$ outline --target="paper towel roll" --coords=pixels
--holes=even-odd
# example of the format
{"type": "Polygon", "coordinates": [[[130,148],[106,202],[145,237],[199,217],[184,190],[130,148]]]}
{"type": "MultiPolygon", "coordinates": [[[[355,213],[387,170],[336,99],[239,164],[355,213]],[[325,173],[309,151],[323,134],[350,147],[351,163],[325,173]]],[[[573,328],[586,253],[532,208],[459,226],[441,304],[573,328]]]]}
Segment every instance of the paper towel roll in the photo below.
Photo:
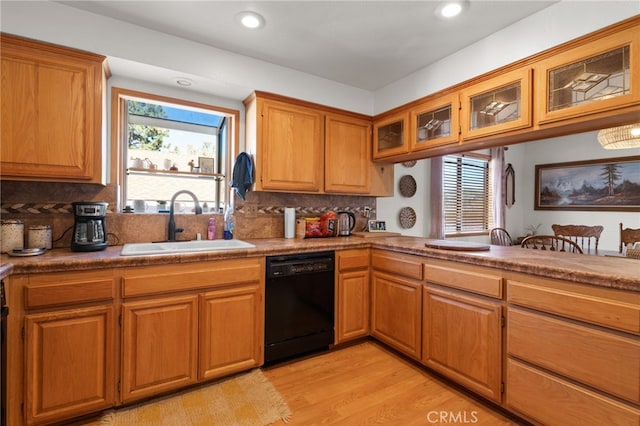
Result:
{"type": "Polygon", "coordinates": [[[295,208],[284,208],[284,238],[295,238],[295,208]]]}

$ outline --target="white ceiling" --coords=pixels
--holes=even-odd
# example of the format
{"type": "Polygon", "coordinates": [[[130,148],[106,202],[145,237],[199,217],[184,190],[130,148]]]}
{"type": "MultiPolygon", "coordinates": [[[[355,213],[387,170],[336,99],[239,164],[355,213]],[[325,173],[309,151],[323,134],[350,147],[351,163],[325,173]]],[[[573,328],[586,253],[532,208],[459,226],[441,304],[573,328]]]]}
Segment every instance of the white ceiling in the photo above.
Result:
{"type": "Polygon", "coordinates": [[[454,20],[444,21],[433,14],[440,1],[201,1],[111,1],[60,1],[65,5],[151,29],[304,72],[365,90],[374,91],[402,78],[534,13],[551,5],[557,1],[515,1],[471,0],[465,13],[454,20]],[[240,26],[234,17],[237,13],[246,10],[258,11],[266,19],[266,26],[258,30],[249,30],[240,26]]]}

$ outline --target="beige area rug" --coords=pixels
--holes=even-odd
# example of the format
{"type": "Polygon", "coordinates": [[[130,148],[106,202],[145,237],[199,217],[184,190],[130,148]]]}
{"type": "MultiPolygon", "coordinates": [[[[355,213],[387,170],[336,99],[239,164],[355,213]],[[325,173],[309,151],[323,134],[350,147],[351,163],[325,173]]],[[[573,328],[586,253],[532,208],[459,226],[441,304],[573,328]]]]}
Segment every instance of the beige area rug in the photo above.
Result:
{"type": "Polygon", "coordinates": [[[280,420],[287,422],[291,415],[288,405],[259,368],[249,372],[238,375],[200,387],[162,398],[152,400],[130,407],[108,412],[100,420],[100,426],[178,426],[210,426],[214,425],[231,426],[264,426],[280,420]]]}

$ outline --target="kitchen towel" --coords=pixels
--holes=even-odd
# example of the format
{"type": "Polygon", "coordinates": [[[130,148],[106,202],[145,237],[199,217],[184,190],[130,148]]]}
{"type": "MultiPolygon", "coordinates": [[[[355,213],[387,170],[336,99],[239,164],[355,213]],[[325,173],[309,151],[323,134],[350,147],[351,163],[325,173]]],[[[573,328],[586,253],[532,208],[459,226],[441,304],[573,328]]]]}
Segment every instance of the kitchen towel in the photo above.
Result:
{"type": "Polygon", "coordinates": [[[296,224],[295,215],[295,208],[288,208],[288,207],[284,209],[284,238],[295,238],[295,228],[296,224]]]}
{"type": "Polygon", "coordinates": [[[230,186],[235,189],[238,195],[244,200],[247,192],[250,188],[253,182],[252,162],[250,156],[245,152],[241,152],[237,157],[233,168],[232,179],[230,183],[230,186]]]}

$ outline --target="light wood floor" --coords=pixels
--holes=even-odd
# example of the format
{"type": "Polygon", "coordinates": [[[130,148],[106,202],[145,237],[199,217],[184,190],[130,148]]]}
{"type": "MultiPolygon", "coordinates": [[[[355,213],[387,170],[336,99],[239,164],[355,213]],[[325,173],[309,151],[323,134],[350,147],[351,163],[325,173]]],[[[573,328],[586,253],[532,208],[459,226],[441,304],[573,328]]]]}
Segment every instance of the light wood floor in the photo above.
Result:
{"type": "Polygon", "coordinates": [[[262,370],[287,402],[293,414],[289,423],[280,422],[275,425],[371,425],[394,425],[467,424],[496,426],[518,424],[467,395],[445,385],[416,365],[400,357],[381,345],[369,340],[359,344],[286,364],[262,370]],[[445,417],[441,419],[441,411],[445,417]]]}
{"type": "MultiPolygon", "coordinates": [[[[347,425],[394,425],[392,426],[462,424],[493,426],[517,425],[517,423],[466,394],[456,390],[429,374],[419,366],[403,358],[384,346],[373,341],[366,341],[328,352],[262,369],[264,373],[287,402],[293,414],[288,423],[278,422],[274,426],[347,425]],[[446,417],[441,421],[441,412],[446,417]]],[[[96,426],[100,423],[96,417],[73,423],[66,426],[96,426]]]]}

